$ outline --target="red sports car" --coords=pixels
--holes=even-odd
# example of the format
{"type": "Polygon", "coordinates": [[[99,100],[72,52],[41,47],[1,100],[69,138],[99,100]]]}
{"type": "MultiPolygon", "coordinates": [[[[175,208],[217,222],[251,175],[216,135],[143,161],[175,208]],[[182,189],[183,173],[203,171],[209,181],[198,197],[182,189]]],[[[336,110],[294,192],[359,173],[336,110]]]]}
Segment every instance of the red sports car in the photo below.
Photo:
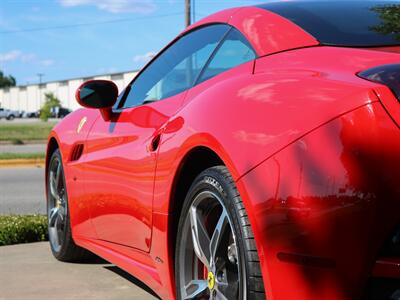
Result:
{"type": "Polygon", "coordinates": [[[111,81],[95,80],[82,83],[76,94],[77,101],[85,108],[70,114],[54,128],[49,137],[47,152],[46,177],[50,245],[54,256],[61,261],[83,260],[91,251],[124,269],[145,283],[163,299],[268,299],[272,300],[305,299],[400,299],[400,4],[396,1],[283,1],[226,10],[210,16],[189,27],[159,53],[122,92],[111,81]]]}

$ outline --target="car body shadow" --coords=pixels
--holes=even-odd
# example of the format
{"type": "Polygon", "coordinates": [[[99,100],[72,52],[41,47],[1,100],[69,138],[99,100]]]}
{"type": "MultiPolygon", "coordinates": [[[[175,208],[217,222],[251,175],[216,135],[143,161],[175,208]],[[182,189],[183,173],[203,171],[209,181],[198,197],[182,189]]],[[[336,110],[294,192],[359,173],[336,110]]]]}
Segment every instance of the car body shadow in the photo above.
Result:
{"type": "Polygon", "coordinates": [[[161,299],[155,292],[142,282],[127,272],[123,270],[116,266],[112,265],[106,265],[108,266],[104,266],[104,268],[110,271],[111,271],[127,280],[138,287],[142,289],[151,295],[158,299],[161,299]]]}

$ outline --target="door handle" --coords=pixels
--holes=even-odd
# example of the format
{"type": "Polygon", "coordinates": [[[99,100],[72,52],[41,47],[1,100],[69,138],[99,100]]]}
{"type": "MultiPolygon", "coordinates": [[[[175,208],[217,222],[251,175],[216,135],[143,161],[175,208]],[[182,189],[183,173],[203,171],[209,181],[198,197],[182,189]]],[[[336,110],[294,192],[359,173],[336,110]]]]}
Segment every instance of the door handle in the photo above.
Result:
{"type": "Polygon", "coordinates": [[[157,132],[153,137],[150,144],[149,149],[150,152],[153,152],[157,150],[159,146],[161,139],[161,132],[157,132]]]}

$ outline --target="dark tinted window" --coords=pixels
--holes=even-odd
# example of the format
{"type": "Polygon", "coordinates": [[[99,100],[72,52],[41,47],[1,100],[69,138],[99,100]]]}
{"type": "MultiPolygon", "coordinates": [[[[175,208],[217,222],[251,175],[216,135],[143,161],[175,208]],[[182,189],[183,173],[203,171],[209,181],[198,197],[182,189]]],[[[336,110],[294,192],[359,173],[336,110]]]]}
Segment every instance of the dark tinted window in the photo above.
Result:
{"type": "Polygon", "coordinates": [[[290,20],[302,28],[313,36],[323,44],[343,46],[377,46],[400,45],[400,3],[397,1],[366,1],[294,1],[274,2],[257,6],[278,14],[290,20]]]}
{"type": "Polygon", "coordinates": [[[194,31],[186,35],[181,38],[168,48],[145,69],[133,82],[124,104],[123,107],[132,107],[147,101],[156,101],[170,97],[182,92],[191,87],[211,55],[230,27],[226,25],[219,24],[205,27],[194,31]]]}
{"type": "Polygon", "coordinates": [[[239,31],[234,28],[232,28],[225,38],[208,65],[204,70],[200,78],[199,82],[202,82],[219,74],[225,71],[247,62],[256,58],[256,54],[252,47],[243,35],[239,31]]]}

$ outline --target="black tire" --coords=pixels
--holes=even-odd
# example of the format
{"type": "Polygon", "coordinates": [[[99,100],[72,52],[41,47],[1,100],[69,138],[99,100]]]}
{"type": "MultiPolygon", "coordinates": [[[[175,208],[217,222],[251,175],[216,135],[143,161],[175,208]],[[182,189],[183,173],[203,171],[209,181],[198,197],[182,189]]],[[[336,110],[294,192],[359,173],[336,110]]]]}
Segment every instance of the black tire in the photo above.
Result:
{"type": "Polygon", "coordinates": [[[16,117],[13,115],[9,115],[7,118],[7,120],[11,121],[16,117]]]}
{"type": "Polygon", "coordinates": [[[63,170],[62,157],[58,148],[52,155],[50,159],[47,177],[47,211],[48,219],[49,241],[51,250],[53,255],[57,260],[67,262],[80,262],[92,258],[92,254],[88,251],[76,245],[73,240],[71,230],[70,221],[70,217],[67,192],[65,182],[65,178],[63,170]],[[52,243],[50,233],[50,210],[52,207],[53,196],[51,195],[50,186],[50,181],[51,179],[50,174],[52,165],[56,160],[62,164],[60,165],[62,173],[60,177],[65,188],[63,189],[65,190],[66,214],[63,229],[64,230],[60,232],[60,236],[63,242],[57,247],[52,243]]]}
{"type": "MultiPolygon", "coordinates": [[[[189,210],[197,195],[205,191],[209,191],[218,196],[222,201],[231,222],[231,227],[236,237],[237,256],[243,266],[241,276],[246,278],[240,278],[244,284],[243,294],[239,295],[236,299],[244,299],[244,295],[248,299],[265,299],[265,293],[258,254],[256,248],[254,237],[249,221],[248,216],[234,182],[229,172],[225,166],[216,166],[205,170],[195,179],[190,188],[185,199],[179,221],[177,236],[177,243],[175,253],[175,262],[176,294],[178,299],[181,299],[180,293],[181,289],[180,278],[183,267],[180,262],[180,253],[183,243],[187,243],[187,239],[184,236],[184,228],[189,210]]],[[[215,291],[209,290],[210,294],[215,291]]]]}

